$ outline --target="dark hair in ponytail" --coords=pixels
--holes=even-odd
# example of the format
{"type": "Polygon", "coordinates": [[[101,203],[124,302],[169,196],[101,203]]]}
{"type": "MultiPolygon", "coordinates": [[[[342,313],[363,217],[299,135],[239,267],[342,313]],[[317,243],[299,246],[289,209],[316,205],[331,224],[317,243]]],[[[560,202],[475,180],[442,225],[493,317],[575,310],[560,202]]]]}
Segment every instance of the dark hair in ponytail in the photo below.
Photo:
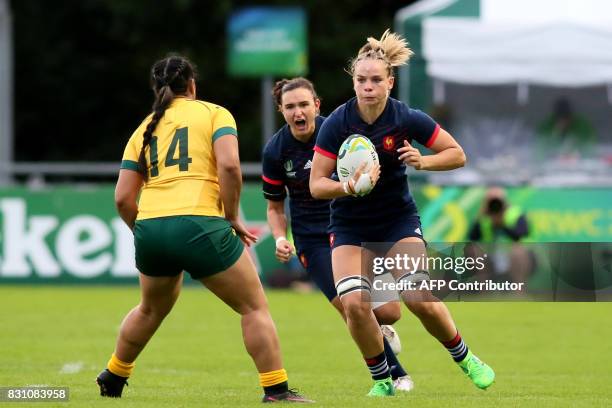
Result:
{"type": "Polygon", "coordinates": [[[314,99],[320,99],[315,91],[313,83],[307,79],[302,77],[298,77],[291,79],[283,79],[276,82],[273,87],[271,92],[274,100],[276,104],[279,109],[282,104],[282,95],[286,92],[296,89],[300,88],[304,88],[308,90],[312,93],[314,99]]]}
{"type": "Polygon", "coordinates": [[[177,95],[185,95],[187,92],[188,84],[191,79],[195,79],[196,75],[194,66],[186,57],[172,55],[154,63],[151,69],[151,84],[155,97],[152,109],[153,113],[151,120],[147,125],[143,137],[143,143],[140,154],[138,164],[138,168],[146,181],[148,178],[148,171],[145,150],[152,140],[153,134],[160,120],[163,116],[166,110],[177,95]]]}

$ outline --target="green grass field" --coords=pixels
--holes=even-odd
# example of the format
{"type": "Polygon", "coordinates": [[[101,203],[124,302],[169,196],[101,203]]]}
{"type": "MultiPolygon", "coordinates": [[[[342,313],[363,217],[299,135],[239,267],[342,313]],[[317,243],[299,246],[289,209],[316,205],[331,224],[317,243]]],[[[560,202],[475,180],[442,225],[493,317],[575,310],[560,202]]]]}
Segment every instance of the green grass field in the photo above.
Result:
{"type": "MultiPolygon", "coordinates": [[[[401,321],[395,325],[403,341],[403,350],[399,357],[412,375],[416,385],[414,392],[383,400],[364,397],[370,386],[369,375],[341,320],[321,295],[271,291],[269,295],[272,312],[278,327],[291,386],[296,387],[323,407],[539,407],[612,407],[612,303],[453,303],[449,306],[468,345],[497,371],[497,381],[487,392],[476,389],[456,366],[442,347],[426,333],[415,318],[406,310],[401,321]]],[[[23,386],[37,384],[70,387],[70,403],[18,404],[22,406],[129,407],[260,406],[261,392],[255,370],[242,345],[238,316],[207,291],[191,287],[184,290],[175,308],[138,360],[136,369],[121,400],[102,399],[93,380],[105,364],[113,349],[118,327],[125,313],[137,303],[139,295],[137,287],[50,287],[0,286],[0,386],[23,386]]]]}

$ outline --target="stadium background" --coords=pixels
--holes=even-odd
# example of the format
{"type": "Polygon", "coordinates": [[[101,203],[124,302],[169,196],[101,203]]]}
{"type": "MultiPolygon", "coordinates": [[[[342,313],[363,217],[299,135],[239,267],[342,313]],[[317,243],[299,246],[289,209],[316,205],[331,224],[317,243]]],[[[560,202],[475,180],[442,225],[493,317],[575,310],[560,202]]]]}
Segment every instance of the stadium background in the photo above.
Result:
{"type": "MultiPolygon", "coordinates": [[[[252,251],[263,279],[287,272],[273,257],[273,243],[265,222],[265,205],[258,182],[263,122],[260,78],[231,76],[227,68],[227,24],[231,13],[253,2],[225,0],[211,3],[191,0],[167,1],[151,7],[148,1],[93,0],[54,2],[0,0],[0,133],[0,321],[3,327],[0,342],[9,353],[0,369],[0,386],[38,384],[70,385],[78,405],[92,405],[95,396],[88,382],[109,352],[120,317],[138,299],[130,233],[116,215],[113,204],[113,181],[126,139],[149,110],[151,99],[147,76],[151,63],[171,50],[188,56],[199,66],[199,97],[224,105],[236,116],[245,171],[242,212],[250,228],[261,238],[252,251]],[[99,336],[88,351],[76,345],[99,336]],[[72,329],[74,321],[82,321],[82,331],[72,329]],[[117,299],[104,315],[108,298],[117,299]],[[98,325],[89,321],[104,314],[98,325]]],[[[533,242],[612,242],[612,88],[607,83],[569,84],[508,83],[468,84],[428,76],[424,45],[428,17],[479,16],[488,0],[380,1],[314,1],[307,2],[267,1],[256,5],[301,7],[307,17],[307,77],[313,80],[323,100],[323,115],[352,96],[350,81],[343,68],[368,35],[378,36],[387,27],[401,28],[418,52],[409,71],[401,72],[395,95],[443,121],[467,150],[470,163],[467,169],[447,175],[408,173],[428,241],[464,241],[488,185],[506,185],[510,201],[529,212],[533,242]],[[576,111],[592,122],[598,136],[592,155],[541,160],[531,154],[535,130],[558,97],[568,97],[576,111]]],[[[502,303],[488,306],[486,314],[476,305],[452,305],[476,344],[493,358],[505,381],[485,397],[468,390],[431,343],[426,352],[410,346],[428,341],[413,317],[406,317],[398,324],[401,335],[406,337],[406,358],[415,365],[418,390],[413,398],[423,406],[496,404],[506,406],[610,406],[610,305],[557,305],[502,303]],[[585,370],[567,367],[556,360],[554,351],[582,356],[585,370]],[[517,353],[549,363],[544,370],[535,362],[520,366],[517,353]],[[550,384],[572,384],[563,392],[550,384]],[[449,395],[439,390],[449,383],[449,395]]],[[[205,377],[187,386],[187,393],[198,394],[199,387],[224,386],[222,380],[211,377],[210,368],[164,356],[164,347],[178,347],[170,341],[201,335],[210,328],[220,340],[210,339],[213,348],[227,346],[228,371],[237,370],[240,376],[227,375],[230,393],[211,393],[211,405],[222,405],[229,394],[246,404],[259,391],[248,379],[250,363],[232,355],[241,351],[236,319],[207,295],[188,289],[178,309],[142,361],[142,377],[158,376],[153,382],[128,390],[137,401],[190,406],[193,400],[146,395],[163,381],[173,381],[166,371],[175,369],[180,379],[203,372],[205,377]],[[193,333],[182,326],[197,326],[202,308],[211,308],[217,315],[193,333]]],[[[308,362],[303,350],[334,356],[354,347],[334,314],[318,296],[270,291],[271,303],[287,355],[299,356],[289,360],[308,391],[318,387],[314,373],[326,369],[308,362]],[[330,348],[303,339],[329,337],[330,348]],[[297,330],[295,320],[308,323],[297,330]]],[[[365,405],[358,391],[363,379],[345,379],[361,369],[353,350],[331,378],[356,394],[339,400],[324,395],[334,391],[325,385],[314,394],[330,406],[365,405]]],[[[519,0],[514,8],[530,18],[554,14],[519,0]]],[[[597,63],[612,73],[612,48],[607,48],[597,63]]],[[[545,2],[550,10],[571,9],[571,2],[545,2]]],[[[581,8],[610,7],[602,1],[589,0],[581,8]]],[[[602,45],[584,42],[585,50],[602,45]]]]}

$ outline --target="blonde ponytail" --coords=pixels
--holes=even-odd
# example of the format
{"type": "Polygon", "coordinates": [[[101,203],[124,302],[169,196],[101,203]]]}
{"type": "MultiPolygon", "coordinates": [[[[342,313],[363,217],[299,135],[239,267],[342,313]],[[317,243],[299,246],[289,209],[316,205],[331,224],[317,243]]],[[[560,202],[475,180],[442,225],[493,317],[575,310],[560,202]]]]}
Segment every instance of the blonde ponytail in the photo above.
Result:
{"type": "Polygon", "coordinates": [[[359,61],[366,59],[379,59],[384,61],[387,65],[389,75],[392,76],[393,72],[393,67],[405,65],[414,53],[409,47],[408,42],[398,34],[387,29],[383,34],[379,40],[369,36],[365,45],[361,47],[356,58],[351,61],[349,68],[347,72],[353,76],[355,64],[359,61]]]}

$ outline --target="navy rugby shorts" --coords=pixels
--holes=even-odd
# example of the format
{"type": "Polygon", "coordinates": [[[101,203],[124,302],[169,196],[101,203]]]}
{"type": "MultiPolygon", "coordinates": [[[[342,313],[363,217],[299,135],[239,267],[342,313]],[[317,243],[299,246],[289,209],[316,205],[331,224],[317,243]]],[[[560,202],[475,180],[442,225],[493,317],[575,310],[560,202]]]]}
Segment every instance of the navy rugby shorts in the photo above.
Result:
{"type": "Polygon", "coordinates": [[[406,217],[397,218],[387,222],[378,223],[374,221],[370,225],[351,228],[338,225],[333,227],[329,237],[331,249],[344,245],[360,246],[366,242],[383,242],[394,243],[404,238],[411,237],[417,237],[424,241],[420,219],[418,215],[404,216],[406,217]]]}
{"type": "Polygon", "coordinates": [[[330,301],[338,295],[335,287],[332,268],[331,249],[324,240],[320,245],[309,245],[302,248],[298,248],[297,254],[300,261],[306,270],[308,275],[315,283],[327,298],[330,301]]]}

